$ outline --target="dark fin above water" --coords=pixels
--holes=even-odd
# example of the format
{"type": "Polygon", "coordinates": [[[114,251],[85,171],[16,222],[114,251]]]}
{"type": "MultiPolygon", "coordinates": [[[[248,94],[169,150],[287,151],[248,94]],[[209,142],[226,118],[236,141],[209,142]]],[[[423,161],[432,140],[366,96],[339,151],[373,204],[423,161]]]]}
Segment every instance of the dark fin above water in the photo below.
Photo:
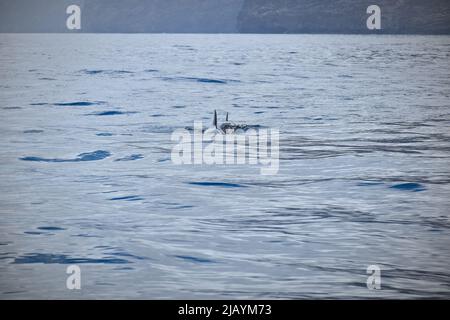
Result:
{"type": "Polygon", "coordinates": [[[214,114],[213,125],[216,129],[218,128],[217,123],[217,114],[216,110],[214,110],[214,114]]]}
{"type": "Polygon", "coordinates": [[[228,111],[226,114],[226,122],[230,121],[228,119],[228,111]]]}

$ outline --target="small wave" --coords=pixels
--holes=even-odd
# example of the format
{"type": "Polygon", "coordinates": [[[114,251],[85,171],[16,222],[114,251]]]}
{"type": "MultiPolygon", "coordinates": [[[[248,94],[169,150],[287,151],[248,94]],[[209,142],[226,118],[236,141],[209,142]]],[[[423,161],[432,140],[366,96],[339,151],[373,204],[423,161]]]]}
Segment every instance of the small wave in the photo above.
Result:
{"type": "Polygon", "coordinates": [[[131,161],[141,159],[145,158],[144,157],[142,154],[134,154],[121,158],[114,160],[115,161],[131,161]]]}
{"type": "Polygon", "coordinates": [[[95,135],[100,136],[113,136],[113,134],[111,133],[98,133],[95,135]]]}
{"type": "Polygon", "coordinates": [[[124,259],[107,257],[103,258],[72,258],[66,255],[62,254],[55,254],[33,253],[29,253],[14,259],[13,264],[32,264],[36,263],[51,264],[125,264],[130,262],[124,259]]]}
{"type": "Polygon", "coordinates": [[[205,186],[215,186],[229,188],[237,188],[246,187],[246,186],[239,184],[234,183],[216,182],[187,182],[192,185],[205,186]]]}
{"type": "Polygon", "coordinates": [[[45,226],[41,227],[36,228],[40,230],[51,231],[58,231],[67,230],[64,228],[58,227],[48,226],[45,226]]]}
{"type": "Polygon", "coordinates": [[[201,83],[220,84],[225,84],[233,82],[240,82],[239,80],[221,79],[204,78],[200,77],[162,77],[163,80],[168,81],[193,81],[201,83]]]}
{"type": "Polygon", "coordinates": [[[154,124],[152,125],[146,125],[146,126],[142,128],[142,132],[155,133],[172,133],[174,129],[173,127],[166,126],[154,124]]]}
{"type": "Polygon", "coordinates": [[[79,154],[76,158],[72,159],[67,159],[49,158],[33,157],[34,156],[18,158],[21,160],[25,161],[46,162],[73,162],[92,161],[105,159],[111,155],[110,152],[101,150],[97,150],[97,151],[87,153],[83,153],[79,154]]]}
{"type": "MultiPolygon", "coordinates": [[[[101,104],[103,102],[95,102],[81,101],[77,101],[75,102],[71,102],[55,103],[52,105],[57,106],[88,106],[101,104]]],[[[41,104],[33,104],[36,105],[43,105],[41,104]]]]}
{"type": "Polygon", "coordinates": [[[134,201],[143,200],[143,198],[139,196],[135,195],[131,195],[133,196],[126,196],[110,198],[109,200],[114,201],[121,200],[130,201],[134,201]]]}
{"type": "Polygon", "coordinates": [[[134,270],[134,268],[130,267],[117,267],[113,269],[116,270],[124,270],[122,271],[130,270],[134,270]]]}
{"type": "Polygon", "coordinates": [[[175,257],[180,259],[185,260],[192,262],[199,263],[214,263],[214,261],[209,259],[195,257],[191,256],[177,255],[175,257]]]}
{"type": "Polygon", "coordinates": [[[213,79],[201,78],[194,79],[196,78],[194,78],[192,79],[198,81],[196,82],[211,83],[226,84],[227,82],[228,81],[213,79]]]}
{"type": "Polygon", "coordinates": [[[390,187],[390,188],[395,189],[407,191],[418,192],[426,190],[426,188],[422,185],[418,183],[400,183],[402,184],[397,184],[390,187]]]}
{"type": "Polygon", "coordinates": [[[103,70],[99,69],[97,70],[93,70],[83,69],[85,70],[81,70],[81,72],[90,75],[107,74],[107,75],[122,74],[133,74],[133,72],[132,71],[124,70],[103,70]]]}
{"type": "Polygon", "coordinates": [[[104,71],[102,70],[83,70],[81,71],[87,74],[93,75],[102,73],[104,71]]]}
{"type": "Polygon", "coordinates": [[[116,111],[102,111],[104,112],[95,113],[91,115],[102,116],[116,115],[120,115],[124,114],[124,112],[116,111]]]}
{"type": "Polygon", "coordinates": [[[134,259],[139,260],[145,260],[149,259],[147,257],[135,255],[127,252],[121,251],[114,251],[116,252],[111,252],[108,254],[115,256],[121,257],[125,257],[134,259]]]}
{"type": "Polygon", "coordinates": [[[71,235],[75,237],[91,238],[101,238],[101,237],[97,235],[85,234],[74,234],[76,235],[71,235]]]}
{"type": "Polygon", "coordinates": [[[94,113],[89,114],[87,115],[104,116],[119,115],[123,115],[134,114],[138,112],[125,112],[113,110],[108,110],[110,111],[105,111],[94,113]]]}
{"type": "Polygon", "coordinates": [[[24,234],[33,235],[40,235],[44,234],[43,232],[33,231],[25,231],[24,234]]]}
{"type": "Polygon", "coordinates": [[[383,185],[383,183],[382,182],[370,181],[363,181],[365,182],[361,182],[357,183],[357,186],[372,186],[383,185]]]}
{"type": "Polygon", "coordinates": [[[45,131],[42,130],[38,130],[32,129],[30,130],[24,130],[23,133],[30,134],[37,133],[41,133],[45,131]]]}
{"type": "Polygon", "coordinates": [[[190,205],[178,205],[180,206],[168,207],[167,209],[173,210],[186,209],[194,208],[194,206],[190,205]]]}
{"type": "Polygon", "coordinates": [[[196,51],[198,50],[193,47],[189,45],[173,45],[173,47],[178,49],[190,51],[196,51]]]}
{"type": "Polygon", "coordinates": [[[115,74],[133,74],[133,72],[132,71],[122,70],[111,70],[104,73],[115,74]]]}

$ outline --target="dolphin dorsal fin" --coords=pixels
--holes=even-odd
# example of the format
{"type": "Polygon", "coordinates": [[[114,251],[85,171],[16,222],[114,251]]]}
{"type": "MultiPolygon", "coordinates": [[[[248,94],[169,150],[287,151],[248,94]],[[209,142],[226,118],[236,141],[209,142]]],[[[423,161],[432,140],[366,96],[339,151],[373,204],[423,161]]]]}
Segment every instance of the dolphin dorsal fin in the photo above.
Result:
{"type": "Polygon", "coordinates": [[[226,114],[226,122],[228,122],[228,111],[226,114]]]}
{"type": "Polygon", "coordinates": [[[215,109],[214,111],[213,125],[216,129],[217,127],[217,113],[215,109]]]}

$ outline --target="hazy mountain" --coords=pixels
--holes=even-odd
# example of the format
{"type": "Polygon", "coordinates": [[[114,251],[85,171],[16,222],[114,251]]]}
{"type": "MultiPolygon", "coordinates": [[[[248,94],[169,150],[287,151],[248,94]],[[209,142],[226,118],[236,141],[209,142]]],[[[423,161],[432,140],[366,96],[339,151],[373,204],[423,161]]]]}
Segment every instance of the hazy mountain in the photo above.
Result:
{"type": "Polygon", "coordinates": [[[0,32],[63,32],[67,30],[66,25],[66,8],[71,4],[79,4],[83,1],[57,0],[36,0],[32,1],[26,0],[0,0],[0,32]]]}
{"type": "Polygon", "coordinates": [[[217,32],[286,33],[418,33],[450,34],[450,0],[444,0],[306,0],[126,0],[0,0],[0,32],[175,32],[198,32],[213,33],[217,32]],[[82,29],[78,31],[66,30],[66,7],[71,4],[78,4],[82,9],[82,29]],[[367,15],[366,10],[371,3],[381,6],[381,31],[367,30],[366,23],[367,15]]]}
{"type": "Polygon", "coordinates": [[[184,32],[205,32],[209,33],[224,32],[237,32],[236,26],[237,17],[243,4],[244,0],[139,0],[97,0],[91,1],[85,0],[84,10],[85,27],[87,31],[103,32],[184,32]]]}
{"type": "Polygon", "coordinates": [[[237,17],[245,0],[111,0],[0,0],[0,32],[74,32],[66,29],[66,7],[71,4],[77,4],[82,8],[82,28],[79,32],[205,32],[209,33],[222,32],[236,32],[237,17]]]}
{"type": "Polygon", "coordinates": [[[395,33],[421,33],[450,34],[450,1],[446,0],[374,0],[279,0],[275,1],[267,0],[246,0],[238,18],[238,32],[263,33],[395,33]],[[381,30],[376,31],[366,28],[366,21],[369,16],[366,12],[368,5],[377,4],[381,9],[381,30]]]}

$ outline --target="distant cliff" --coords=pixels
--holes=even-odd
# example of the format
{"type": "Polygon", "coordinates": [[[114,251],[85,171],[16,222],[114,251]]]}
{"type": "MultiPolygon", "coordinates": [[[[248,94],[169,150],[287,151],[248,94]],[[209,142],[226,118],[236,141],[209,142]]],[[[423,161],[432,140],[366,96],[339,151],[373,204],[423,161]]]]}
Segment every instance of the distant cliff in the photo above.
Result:
{"type": "Polygon", "coordinates": [[[236,21],[244,0],[126,0],[84,0],[84,11],[85,30],[92,32],[119,32],[182,33],[232,33],[237,32],[236,21]]]}
{"type": "Polygon", "coordinates": [[[406,33],[429,34],[450,34],[450,0],[233,0],[52,0],[0,0],[0,32],[132,32],[165,33],[232,33],[236,32],[251,33],[406,33]],[[66,28],[66,9],[71,3],[81,6],[81,30],[74,31],[66,28]],[[371,3],[381,7],[381,30],[368,30],[366,26],[367,8],[371,3]]]}
{"type": "Polygon", "coordinates": [[[253,0],[245,0],[244,4],[238,17],[237,28],[239,32],[248,33],[388,33],[411,34],[450,34],[450,0],[444,0],[356,0],[253,0]],[[367,30],[366,21],[369,16],[366,12],[367,6],[377,4],[381,9],[381,30],[367,30]]]}
{"type": "Polygon", "coordinates": [[[115,32],[132,33],[137,32],[160,33],[232,33],[237,32],[237,17],[245,0],[94,0],[0,0],[0,32],[115,32]],[[79,5],[81,9],[81,31],[71,31],[66,28],[66,8],[71,4],[79,5]]]}

